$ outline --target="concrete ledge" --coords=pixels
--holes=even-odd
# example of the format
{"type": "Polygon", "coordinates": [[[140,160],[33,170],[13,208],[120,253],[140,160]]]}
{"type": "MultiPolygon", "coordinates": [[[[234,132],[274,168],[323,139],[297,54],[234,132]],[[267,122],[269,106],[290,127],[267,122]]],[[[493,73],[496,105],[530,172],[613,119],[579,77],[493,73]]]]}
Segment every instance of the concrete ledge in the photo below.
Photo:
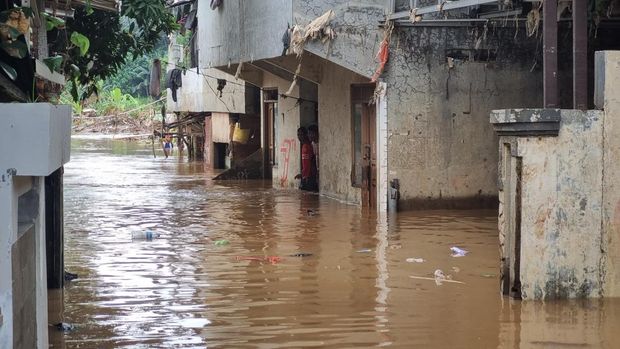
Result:
{"type": "Polygon", "coordinates": [[[448,209],[464,210],[483,209],[498,209],[499,203],[497,196],[479,195],[481,196],[442,198],[425,198],[401,199],[398,204],[399,211],[431,210],[448,209]]]}
{"type": "Polygon", "coordinates": [[[17,176],[47,176],[70,160],[71,107],[63,105],[53,105],[46,103],[10,103],[8,104],[0,104],[0,128],[1,132],[0,143],[0,172],[4,173],[11,168],[17,176]]]}
{"type": "Polygon", "coordinates": [[[490,121],[498,135],[503,136],[557,136],[559,132],[561,116],[559,109],[505,109],[501,110],[495,110],[490,113],[490,121]]]}

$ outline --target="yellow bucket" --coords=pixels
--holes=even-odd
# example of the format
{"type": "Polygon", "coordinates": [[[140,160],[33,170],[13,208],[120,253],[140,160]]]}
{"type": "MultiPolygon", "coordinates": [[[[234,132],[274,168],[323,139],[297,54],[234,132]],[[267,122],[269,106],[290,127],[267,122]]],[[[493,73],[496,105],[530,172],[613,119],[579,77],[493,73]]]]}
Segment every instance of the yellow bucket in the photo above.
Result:
{"type": "Polygon", "coordinates": [[[241,129],[239,123],[237,123],[233,134],[233,141],[241,144],[245,144],[248,142],[250,135],[251,129],[241,129]]]}

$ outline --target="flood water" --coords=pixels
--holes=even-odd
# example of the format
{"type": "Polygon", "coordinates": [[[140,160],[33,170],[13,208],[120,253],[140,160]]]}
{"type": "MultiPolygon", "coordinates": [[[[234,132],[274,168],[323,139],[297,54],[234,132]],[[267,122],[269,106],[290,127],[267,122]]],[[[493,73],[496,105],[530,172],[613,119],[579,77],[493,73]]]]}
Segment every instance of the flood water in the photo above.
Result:
{"type": "Polygon", "coordinates": [[[63,290],[50,293],[50,324],[62,321],[76,325],[74,330],[66,333],[50,328],[50,343],[53,348],[288,348],[620,348],[620,303],[616,301],[520,302],[499,296],[497,223],[495,211],[440,211],[401,213],[392,219],[361,212],[360,208],[312,194],[272,189],[270,183],[258,181],[236,182],[211,182],[201,163],[189,163],[173,158],[153,157],[150,145],[124,141],[74,139],[72,159],[65,169],[65,269],[80,275],[63,290]],[[151,241],[132,239],[132,232],[149,230],[161,235],[151,241]],[[452,276],[453,282],[437,285],[433,279],[436,268],[452,276]],[[449,252],[452,245],[471,251],[465,257],[453,258],[449,252]],[[408,262],[407,258],[423,258],[424,263],[408,262]]]}

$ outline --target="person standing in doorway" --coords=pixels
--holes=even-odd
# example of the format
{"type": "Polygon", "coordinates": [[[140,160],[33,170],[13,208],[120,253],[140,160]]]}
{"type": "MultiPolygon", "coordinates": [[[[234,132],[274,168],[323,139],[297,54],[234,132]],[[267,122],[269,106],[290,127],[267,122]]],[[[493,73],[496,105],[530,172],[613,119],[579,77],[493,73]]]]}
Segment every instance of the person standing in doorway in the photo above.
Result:
{"type": "Polygon", "coordinates": [[[313,191],[317,191],[318,187],[316,181],[316,168],[314,162],[315,160],[312,145],[308,137],[307,131],[305,127],[300,127],[297,131],[298,138],[301,143],[301,174],[296,175],[294,179],[301,179],[300,186],[300,190],[313,191]]]}
{"type": "Polygon", "coordinates": [[[172,142],[172,138],[170,134],[166,134],[164,137],[163,144],[165,157],[167,158],[172,154],[173,146],[172,142]]]}
{"type": "Polygon", "coordinates": [[[308,137],[312,145],[313,150],[314,154],[314,162],[316,177],[316,182],[318,186],[320,176],[319,175],[319,133],[317,125],[312,125],[308,127],[308,137]]]}

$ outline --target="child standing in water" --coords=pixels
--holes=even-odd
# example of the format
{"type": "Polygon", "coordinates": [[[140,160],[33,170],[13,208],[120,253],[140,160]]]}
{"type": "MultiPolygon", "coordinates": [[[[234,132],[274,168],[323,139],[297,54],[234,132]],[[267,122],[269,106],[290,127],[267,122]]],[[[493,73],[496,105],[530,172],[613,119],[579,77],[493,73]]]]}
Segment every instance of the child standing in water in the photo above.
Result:
{"type": "Polygon", "coordinates": [[[164,137],[163,144],[165,157],[168,158],[172,153],[173,148],[172,139],[170,134],[166,134],[164,137]]]}

